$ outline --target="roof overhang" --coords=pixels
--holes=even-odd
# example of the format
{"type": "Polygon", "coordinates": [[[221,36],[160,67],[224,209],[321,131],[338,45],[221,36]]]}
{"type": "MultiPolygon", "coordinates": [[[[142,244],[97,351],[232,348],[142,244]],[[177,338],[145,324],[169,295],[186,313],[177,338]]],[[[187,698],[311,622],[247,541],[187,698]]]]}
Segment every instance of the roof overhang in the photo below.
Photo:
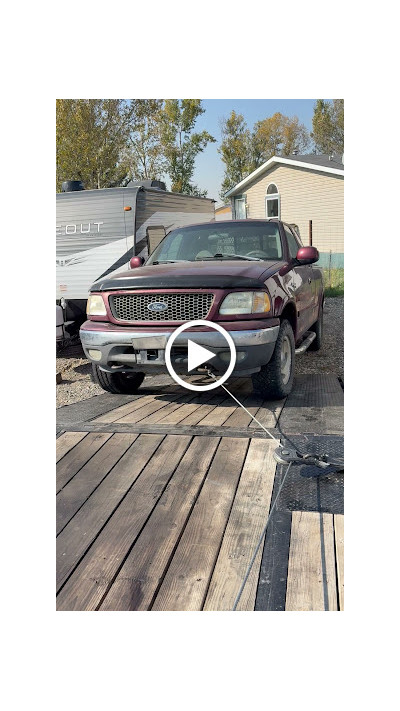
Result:
{"type": "Polygon", "coordinates": [[[344,176],[344,170],[315,164],[291,159],[278,156],[274,156],[250,174],[225,194],[225,198],[227,198],[242,190],[246,186],[256,178],[276,164],[282,164],[330,174],[344,176]]]}

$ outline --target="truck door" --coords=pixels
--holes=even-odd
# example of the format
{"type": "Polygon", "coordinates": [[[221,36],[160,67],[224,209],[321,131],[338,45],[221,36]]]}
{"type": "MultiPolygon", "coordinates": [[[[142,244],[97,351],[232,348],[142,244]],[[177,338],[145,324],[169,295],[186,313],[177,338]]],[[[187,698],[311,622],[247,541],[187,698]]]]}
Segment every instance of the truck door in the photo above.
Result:
{"type": "MultiPolygon", "coordinates": [[[[296,296],[298,316],[298,336],[304,334],[317,319],[313,318],[314,313],[313,284],[313,275],[311,265],[296,265],[291,268],[294,274],[293,287],[296,296]]],[[[293,232],[286,224],[284,228],[289,250],[290,258],[295,259],[298,249],[302,246],[293,232]]]]}

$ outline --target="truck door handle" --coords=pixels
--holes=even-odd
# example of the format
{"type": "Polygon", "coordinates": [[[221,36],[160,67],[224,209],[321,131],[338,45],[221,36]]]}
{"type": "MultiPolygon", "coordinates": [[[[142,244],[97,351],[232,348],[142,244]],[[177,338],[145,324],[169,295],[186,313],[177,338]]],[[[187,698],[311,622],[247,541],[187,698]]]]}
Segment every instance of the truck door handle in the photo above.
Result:
{"type": "Polygon", "coordinates": [[[311,278],[308,278],[308,283],[311,284],[311,280],[312,282],[311,278]]]}

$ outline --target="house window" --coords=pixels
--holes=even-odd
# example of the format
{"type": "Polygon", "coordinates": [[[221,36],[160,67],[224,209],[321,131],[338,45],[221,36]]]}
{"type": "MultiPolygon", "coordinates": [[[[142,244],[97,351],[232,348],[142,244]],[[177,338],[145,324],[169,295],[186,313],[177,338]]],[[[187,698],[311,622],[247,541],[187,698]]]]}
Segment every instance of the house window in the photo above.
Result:
{"type": "Polygon", "coordinates": [[[276,218],[280,219],[280,196],[276,185],[272,183],[267,187],[266,202],[266,218],[276,218]]]}
{"type": "Polygon", "coordinates": [[[245,197],[241,197],[239,198],[235,198],[234,206],[235,208],[235,219],[246,219],[246,210],[245,197]]]}

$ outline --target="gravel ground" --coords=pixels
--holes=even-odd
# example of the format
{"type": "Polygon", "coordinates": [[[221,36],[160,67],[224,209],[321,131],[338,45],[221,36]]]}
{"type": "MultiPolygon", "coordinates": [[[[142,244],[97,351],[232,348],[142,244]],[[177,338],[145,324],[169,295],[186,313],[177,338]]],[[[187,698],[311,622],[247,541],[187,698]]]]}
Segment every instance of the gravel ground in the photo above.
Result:
{"type": "Polygon", "coordinates": [[[344,297],[335,297],[325,299],[323,334],[323,345],[320,351],[315,352],[311,351],[307,351],[296,358],[295,372],[299,374],[332,373],[343,379],[344,373],[344,344],[343,340],[344,328],[344,297]]]}
{"type": "MultiPolygon", "coordinates": [[[[324,314],[324,340],[322,349],[318,352],[307,352],[296,359],[296,374],[333,373],[343,378],[343,327],[344,323],[343,308],[344,298],[326,298],[324,314]]],[[[62,382],[56,386],[57,390],[57,408],[99,395],[105,391],[91,381],[91,365],[86,358],[79,343],[68,347],[57,355],[56,364],[56,370],[62,374],[62,382]]]]}

